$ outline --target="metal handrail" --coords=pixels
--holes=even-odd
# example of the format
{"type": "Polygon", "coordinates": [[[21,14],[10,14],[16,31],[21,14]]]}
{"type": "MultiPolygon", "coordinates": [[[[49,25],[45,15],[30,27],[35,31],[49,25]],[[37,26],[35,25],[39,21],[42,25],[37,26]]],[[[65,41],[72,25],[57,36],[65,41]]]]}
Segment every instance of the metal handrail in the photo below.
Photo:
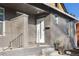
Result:
{"type": "MultiPolygon", "coordinates": [[[[23,33],[22,33],[15,38],[15,39],[10,42],[10,47],[13,47],[11,46],[12,44],[12,43],[17,41],[18,40],[19,42],[20,43],[21,43],[20,40],[22,41],[22,39],[23,33]]],[[[19,48],[23,46],[21,45],[19,45],[19,48]]],[[[17,43],[18,43],[18,42],[17,42],[17,43]]]]}
{"type": "Polygon", "coordinates": [[[12,47],[19,48],[23,47],[23,42],[22,41],[23,37],[23,33],[22,33],[20,34],[16,37],[16,38],[11,41],[10,40],[9,46],[5,49],[2,50],[4,51],[8,49],[12,49],[12,47]],[[18,45],[14,46],[12,45],[15,45],[16,44],[18,45]],[[18,44],[16,43],[20,43],[18,44]]]}

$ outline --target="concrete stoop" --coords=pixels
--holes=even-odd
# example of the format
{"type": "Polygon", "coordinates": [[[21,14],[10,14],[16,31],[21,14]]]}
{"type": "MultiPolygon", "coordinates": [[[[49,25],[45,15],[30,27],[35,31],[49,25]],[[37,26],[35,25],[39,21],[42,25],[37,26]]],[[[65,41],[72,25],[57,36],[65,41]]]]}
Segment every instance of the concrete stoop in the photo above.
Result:
{"type": "Polygon", "coordinates": [[[21,49],[17,49],[9,51],[0,52],[0,56],[37,56],[41,54],[41,49],[37,48],[19,48],[21,49]]]}
{"type": "Polygon", "coordinates": [[[54,50],[55,52],[54,48],[43,48],[42,51],[42,55],[48,56],[49,54],[50,56],[50,52],[51,54],[54,50]]]}
{"type": "Polygon", "coordinates": [[[42,55],[45,56],[68,56],[64,54],[65,55],[61,55],[57,53],[59,52],[57,51],[53,48],[46,48],[42,49],[42,55]]]}
{"type": "Polygon", "coordinates": [[[0,56],[60,56],[57,51],[54,50],[54,48],[44,47],[38,47],[34,48],[20,48],[9,51],[0,52],[0,56]]]}
{"type": "Polygon", "coordinates": [[[65,54],[63,55],[58,54],[58,51],[55,51],[49,54],[51,55],[48,56],[70,56],[65,54]]]}

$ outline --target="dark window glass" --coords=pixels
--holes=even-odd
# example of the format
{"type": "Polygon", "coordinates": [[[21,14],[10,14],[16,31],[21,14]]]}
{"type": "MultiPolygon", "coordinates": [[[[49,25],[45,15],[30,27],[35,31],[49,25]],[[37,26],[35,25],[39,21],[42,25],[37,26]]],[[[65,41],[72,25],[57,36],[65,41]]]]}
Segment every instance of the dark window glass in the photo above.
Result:
{"type": "Polygon", "coordinates": [[[0,9],[0,21],[3,21],[3,9],[0,9]]]}
{"type": "Polygon", "coordinates": [[[4,18],[3,20],[4,13],[2,7],[0,10],[0,35],[3,35],[3,22],[4,18]]]}
{"type": "Polygon", "coordinates": [[[0,22],[0,35],[3,35],[3,22],[0,22]]]}
{"type": "Polygon", "coordinates": [[[55,3],[55,7],[57,7],[57,3],[55,3]]]}
{"type": "Polygon", "coordinates": [[[0,15],[0,21],[3,21],[3,15],[0,15]]]}

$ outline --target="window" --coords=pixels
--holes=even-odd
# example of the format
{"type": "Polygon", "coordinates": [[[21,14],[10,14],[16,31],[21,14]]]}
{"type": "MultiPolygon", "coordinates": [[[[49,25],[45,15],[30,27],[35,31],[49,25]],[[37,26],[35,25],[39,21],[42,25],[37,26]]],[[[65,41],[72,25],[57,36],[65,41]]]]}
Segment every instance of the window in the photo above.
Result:
{"type": "Polygon", "coordinates": [[[69,22],[68,25],[68,35],[71,37],[75,36],[74,35],[74,23],[73,22],[69,22]]]}
{"type": "Polygon", "coordinates": [[[57,7],[57,3],[55,3],[55,7],[57,7]]]}
{"type": "Polygon", "coordinates": [[[67,34],[68,34],[68,30],[67,25],[64,25],[64,33],[67,34]]]}
{"type": "Polygon", "coordinates": [[[58,23],[58,16],[59,15],[55,14],[55,21],[57,25],[58,23]]]}
{"type": "Polygon", "coordinates": [[[4,8],[1,8],[0,6],[0,36],[4,35],[4,28],[5,30],[4,26],[5,28],[4,23],[5,23],[4,20],[5,20],[4,17],[4,8]]]}

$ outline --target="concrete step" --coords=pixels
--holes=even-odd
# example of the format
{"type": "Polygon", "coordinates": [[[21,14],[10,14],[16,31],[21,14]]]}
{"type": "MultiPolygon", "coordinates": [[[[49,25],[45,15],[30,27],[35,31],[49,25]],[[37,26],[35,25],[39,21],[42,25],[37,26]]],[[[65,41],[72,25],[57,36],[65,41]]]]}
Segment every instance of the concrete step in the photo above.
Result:
{"type": "Polygon", "coordinates": [[[48,47],[38,47],[34,48],[20,48],[14,49],[9,51],[9,50],[1,52],[0,51],[0,55],[5,56],[32,56],[36,55],[37,56],[42,55],[42,49],[46,48],[48,47]]]}
{"type": "Polygon", "coordinates": [[[14,49],[9,51],[9,50],[2,52],[0,52],[0,56],[60,56],[58,53],[58,51],[55,51],[54,48],[48,47],[36,47],[32,48],[20,48],[14,49]]]}
{"type": "Polygon", "coordinates": [[[64,54],[65,55],[61,55],[57,52],[59,51],[57,51],[53,48],[46,48],[42,49],[42,55],[45,56],[68,56],[64,54]]]}
{"type": "Polygon", "coordinates": [[[50,47],[50,45],[37,45],[40,47],[50,47]]]}
{"type": "Polygon", "coordinates": [[[60,54],[58,54],[58,51],[52,51],[54,52],[50,53],[50,56],[60,56],[60,54]]]}
{"type": "Polygon", "coordinates": [[[0,52],[0,55],[5,56],[22,56],[35,55],[40,55],[41,51],[40,49],[36,48],[32,49],[34,48],[30,49],[32,48],[20,48],[22,49],[18,49],[10,51],[0,52]]]}

